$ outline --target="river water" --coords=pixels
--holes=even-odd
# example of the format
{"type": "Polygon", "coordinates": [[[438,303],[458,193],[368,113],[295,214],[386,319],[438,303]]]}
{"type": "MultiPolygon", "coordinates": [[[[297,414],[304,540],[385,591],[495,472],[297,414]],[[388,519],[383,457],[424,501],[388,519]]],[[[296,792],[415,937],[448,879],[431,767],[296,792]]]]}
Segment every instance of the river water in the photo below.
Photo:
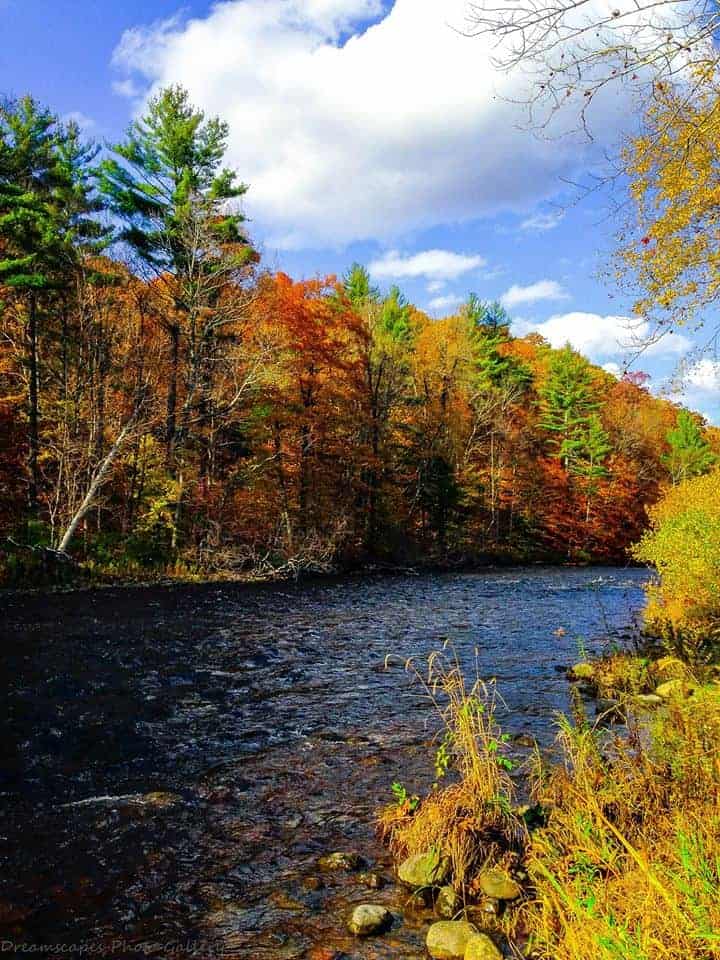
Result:
{"type": "Polygon", "coordinates": [[[396,779],[419,791],[432,779],[432,741],[438,726],[431,706],[404,664],[412,657],[418,664],[448,641],[469,673],[496,680],[502,727],[522,743],[532,736],[546,749],[554,739],[553,717],[568,706],[569,687],[563,669],[577,660],[581,643],[589,652],[627,635],[641,606],[645,571],[633,569],[566,569],[535,567],[487,572],[331,580],[253,588],[221,585],[110,589],[55,596],[1,598],[2,684],[8,707],[2,743],[0,947],[60,957],[73,952],[105,957],[234,957],[267,960],[320,957],[326,947],[353,958],[421,958],[426,917],[404,910],[407,894],[390,882],[380,891],[365,889],[351,873],[319,874],[317,858],[332,850],[355,850],[376,872],[391,880],[391,865],[375,834],[374,815],[396,779]],[[397,919],[384,938],[355,943],[343,930],[349,908],[354,902],[383,902],[397,919]]]}

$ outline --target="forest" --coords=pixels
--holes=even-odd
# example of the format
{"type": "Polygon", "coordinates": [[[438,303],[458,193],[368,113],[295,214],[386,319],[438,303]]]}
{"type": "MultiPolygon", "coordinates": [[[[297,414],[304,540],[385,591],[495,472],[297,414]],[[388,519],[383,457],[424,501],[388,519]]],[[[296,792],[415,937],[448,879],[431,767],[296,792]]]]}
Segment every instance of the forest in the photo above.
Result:
{"type": "Polygon", "coordinates": [[[515,338],[507,311],[473,293],[454,315],[435,320],[410,303],[396,286],[381,292],[361,265],[351,265],[344,276],[297,280],[263,268],[240,208],[246,187],[224,163],[228,127],[193,106],[185,89],[170,86],[156,96],[122,142],[103,150],[29,96],[3,104],[0,114],[0,569],[6,581],[48,574],[67,555],[95,576],[272,574],[375,562],[461,564],[490,559],[625,560],[628,546],[639,539],[661,487],[707,472],[720,450],[720,434],[698,416],[650,393],[645,374],[631,371],[618,379],[567,347],[553,350],[538,334],[515,338]]]}

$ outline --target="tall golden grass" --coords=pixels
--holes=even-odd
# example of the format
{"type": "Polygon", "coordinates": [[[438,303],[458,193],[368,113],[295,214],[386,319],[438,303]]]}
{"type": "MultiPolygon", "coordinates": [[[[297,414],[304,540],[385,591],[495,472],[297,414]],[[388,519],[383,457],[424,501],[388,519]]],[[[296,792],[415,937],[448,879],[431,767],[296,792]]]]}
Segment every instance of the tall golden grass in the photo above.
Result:
{"type": "Polygon", "coordinates": [[[435,848],[451,859],[454,884],[469,907],[479,895],[478,876],[485,865],[500,865],[527,879],[525,895],[499,922],[517,956],[555,960],[720,960],[720,685],[697,686],[690,697],[681,690],[654,714],[633,719],[614,733],[590,723],[579,708],[573,720],[559,720],[558,759],[547,765],[536,752],[528,774],[532,800],[543,809],[538,827],[530,831],[513,805],[514,792],[506,761],[505,740],[495,720],[496,693],[492,684],[466,683],[458,663],[441,654],[431,659],[424,683],[444,722],[439,765],[453,768],[418,805],[398,804],[381,812],[381,826],[397,858],[435,848]]]}

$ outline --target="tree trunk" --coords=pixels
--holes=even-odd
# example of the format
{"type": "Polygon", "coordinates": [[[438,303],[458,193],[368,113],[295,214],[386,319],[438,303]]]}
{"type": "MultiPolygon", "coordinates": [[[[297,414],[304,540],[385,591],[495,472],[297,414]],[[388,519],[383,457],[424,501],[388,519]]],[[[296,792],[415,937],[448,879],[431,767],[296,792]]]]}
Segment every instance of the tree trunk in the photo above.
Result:
{"type": "Polygon", "coordinates": [[[37,304],[35,294],[30,294],[27,333],[27,356],[29,381],[28,390],[29,453],[28,458],[29,473],[28,506],[32,514],[37,514],[40,479],[39,474],[39,373],[37,319],[37,304]]]}
{"type": "Polygon", "coordinates": [[[61,540],[58,548],[61,553],[65,553],[79,525],[92,506],[99,490],[108,474],[124,443],[129,433],[133,423],[133,418],[125,424],[106,457],[100,464],[94,473],[87,492],[80,506],[71,520],[61,540]]]}
{"type": "Polygon", "coordinates": [[[179,366],[179,347],[180,331],[178,326],[174,324],[169,328],[171,349],[170,354],[170,374],[168,388],[166,426],[167,462],[170,472],[174,475],[175,446],[176,434],[177,389],[179,366]]]}

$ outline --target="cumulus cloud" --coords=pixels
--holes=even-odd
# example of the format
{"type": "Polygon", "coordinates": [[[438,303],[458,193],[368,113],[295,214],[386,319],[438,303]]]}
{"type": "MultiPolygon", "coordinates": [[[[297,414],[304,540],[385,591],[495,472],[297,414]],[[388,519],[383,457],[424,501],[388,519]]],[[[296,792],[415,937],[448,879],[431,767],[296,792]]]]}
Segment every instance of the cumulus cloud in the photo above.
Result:
{"type": "Polygon", "coordinates": [[[556,315],[541,323],[524,323],[520,332],[524,333],[535,332],[541,334],[554,348],[560,348],[569,343],[582,354],[596,362],[629,355],[643,347],[643,357],[682,355],[692,346],[687,338],[678,334],[669,334],[653,341],[651,324],[644,319],[575,311],[556,315]]]}
{"type": "MultiPolygon", "coordinates": [[[[387,240],[411,230],[469,220],[507,210],[521,215],[558,191],[558,175],[588,160],[576,142],[528,137],[517,123],[511,98],[521,98],[525,78],[493,72],[488,40],[460,35],[467,11],[466,0],[399,0],[382,8],[379,0],[227,0],[215,4],[204,18],[175,19],[126,31],[113,57],[127,80],[151,90],[172,82],[185,84],[196,104],[230,122],[229,161],[250,185],[246,208],[267,242],[279,247],[330,246],[368,238],[387,240]]],[[[592,107],[600,113],[593,127],[598,136],[611,135],[623,118],[618,96],[592,107]]]]}
{"type": "Polygon", "coordinates": [[[449,294],[431,299],[428,305],[430,311],[437,314],[450,312],[462,303],[463,297],[453,294],[449,294]]]}
{"type": "Polygon", "coordinates": [[[508,309],[521,305],[534,303],[542,301],[554,301],[570,299],[569,295],[557,281],[545,279],[526,286],[512,285],[500,298],[502,305],[508,309]]]}
{"type": "Polygon", "coordinates": [[[486,263],[485,259],[478,255],[466,255],[440,249],[432,249],[405,256],[394,250],[371,262],[368,269],[371,274],[378,278],[391,278],[396,279],[424,277],[438,282],[455,279],[473,270],[483,267],[486,263]]]}

